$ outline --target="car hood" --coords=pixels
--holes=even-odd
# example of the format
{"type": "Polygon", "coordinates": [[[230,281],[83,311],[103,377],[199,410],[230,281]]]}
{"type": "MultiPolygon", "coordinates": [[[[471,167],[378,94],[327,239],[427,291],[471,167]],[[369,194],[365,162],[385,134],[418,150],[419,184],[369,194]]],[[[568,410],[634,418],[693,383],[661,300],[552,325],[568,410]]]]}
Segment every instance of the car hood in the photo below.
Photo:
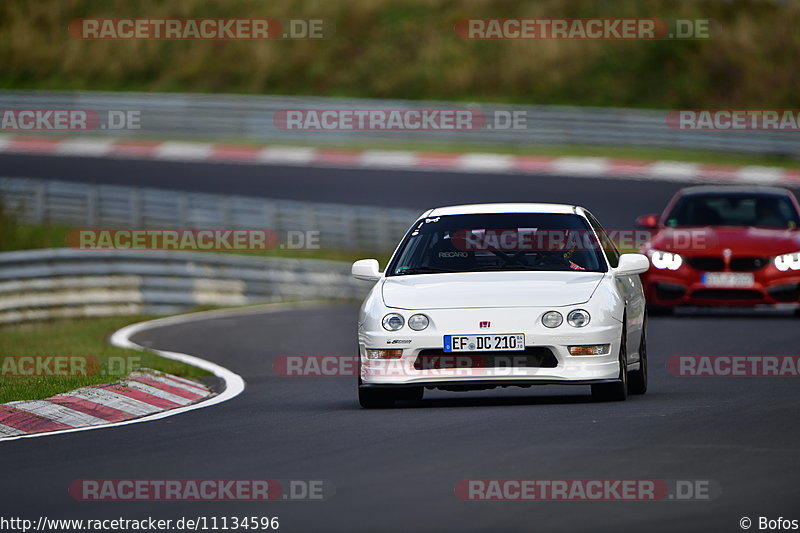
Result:
{"type": "Polygon", "coordinates": [[[581,304],[588,301],[604,276],[604,273],[578,272],[480,272],[476,273],[461,273],[427,274],[389,277],[384,280],[382,290],[384,304],[388,307],[413,310],[420,309],[514,307],[530,307],[541,306],[552,307],[581,304]]]}
{"type": "Polygon", "coordinates": [[[722,255],[724,249],[729,249],[737,256],[771,256],[800,251],[800,231],[796,230],[747,227],[706,227],[704,228],[668,228],[660,231],[651,239],[650,248],[692,256],[722,255]]]}

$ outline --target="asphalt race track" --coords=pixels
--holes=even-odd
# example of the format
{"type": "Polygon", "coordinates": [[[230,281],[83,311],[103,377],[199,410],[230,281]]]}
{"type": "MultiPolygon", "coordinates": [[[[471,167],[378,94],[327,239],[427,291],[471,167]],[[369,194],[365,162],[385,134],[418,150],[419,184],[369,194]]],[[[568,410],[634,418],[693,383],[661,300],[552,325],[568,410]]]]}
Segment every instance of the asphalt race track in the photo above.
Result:
{"type": "MultiPolygon", "coordinates": [[[[150,423],[4,443],[0,452],[0,502],[7,515],[89,518],[211,516],[279,516],[282,531],[741,531],[739,519],[750,516],[755,531],[759,516],[798,518],[797,414],[800,390],[793,378],[679,378],[666,372],[665,360],[672,355],[797,355],[798,318],[780,313],[683,314],[649,319],[650,392],[621,403],[593,403],[587,387],[545,387],[462,393],[428,391],[422,402],[400,404],[393,410],[362,410],[357,405],[354,377],[280,377],[273,370],[273,358],[283,355],[354,355],[356,304],[340,304],[210,319],[143,332],[132,339],[143,345],[191,354],[217,362],[243,376],[248,386],[242,395],[223,404],[150,423]],[[66,491],[74,479],[176,479],[323,479],[335,486],[335,496],[324,501],[250,503],[77,502],[66,491]],[[711,500],[639,502],[465,502],[454,494],[456,482],[466,479],[659,479],[707,480],[721,491],[711,500]]],[[[119,182],[352,203],[417,206],[487,200],[557,201],[586,204],[608,227],[629,227],[634,216],[658,210],[681,184],[535,177],[315,169],[1,156],[2,174],[105,181],[106,172],[119,182]]]]}
{"type": "Polygon", "coordinates": [[[308,201],[418,208],[422,210],[441,205],[452,205],[461,203],[522,201],[533,202],[564,202],[582,205],[594,213],[607,228],[630,228],[636,216],[662,210],[666,202],[682,184],[650,181],[568,178],[557,176],[534,176],[482,173],[426,172],[377,169],[353,169],[223,163],[202,163],[6,154],[0,154],[0,175],[11,177],[30,177],[115,185],[125,185],[308,201]]]}

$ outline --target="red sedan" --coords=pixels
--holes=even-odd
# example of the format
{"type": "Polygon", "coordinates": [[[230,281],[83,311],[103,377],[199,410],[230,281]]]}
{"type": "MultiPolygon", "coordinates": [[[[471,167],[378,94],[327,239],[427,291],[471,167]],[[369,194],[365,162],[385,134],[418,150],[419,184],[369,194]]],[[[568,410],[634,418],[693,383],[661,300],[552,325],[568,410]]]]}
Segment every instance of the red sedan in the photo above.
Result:
{"type": "Polygon", "coordinates": [[[682,189],[675,195],[661,215],[645,215],[637,219],[638,226],[654,230],[649,242],[642,252],[651,258],[650,270],[641,276],[651,312],[667,312],[680,305],[713,306],[752,306],[762,304],[800,304],[800,204],[791,192],[782,188],[751,187],[700,186],[682,189]]]}

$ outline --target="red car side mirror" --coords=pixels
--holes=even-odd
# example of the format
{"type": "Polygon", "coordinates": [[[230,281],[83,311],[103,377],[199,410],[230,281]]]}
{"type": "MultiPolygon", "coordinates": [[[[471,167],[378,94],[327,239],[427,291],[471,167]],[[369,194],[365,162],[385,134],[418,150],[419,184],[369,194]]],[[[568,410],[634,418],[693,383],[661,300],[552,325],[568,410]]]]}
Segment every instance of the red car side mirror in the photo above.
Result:
{"type": "Polygon", "coordinates": [[[636,225],[643,228],[654,229],[658,227],[659,215],[655,214],[650,214],[641,216],[636,219],[636,225]]]}

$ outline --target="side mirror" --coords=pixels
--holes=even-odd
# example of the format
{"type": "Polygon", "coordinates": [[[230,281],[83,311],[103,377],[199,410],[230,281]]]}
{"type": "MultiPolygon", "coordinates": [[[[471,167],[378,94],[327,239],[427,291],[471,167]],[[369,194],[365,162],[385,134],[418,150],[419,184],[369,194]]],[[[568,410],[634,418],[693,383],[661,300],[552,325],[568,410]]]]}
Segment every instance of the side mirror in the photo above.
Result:
{"type": "Polygon", "coordinates": [[[655,214],[651,214],[638,217],[635,222],[637,226],[643,228],[654,229],[658,227],[659,215],[655,214]]]}
{"type": "Polygon", "coordinates": [[[649,269],[650,265],[649,259],[646,255],[630,253],[632,254],[624,254],[620,256],[619,264],[615,271],[616,275],[632,275],[644,273],[649,269]]]}
{"type": "Polygon", "coordinates": [[[379,262],[375,259],[362,259],[364,260],[359,260],[353,263],[351,270],[351,275],[356,279],[368,281],[376,281],[381,278],[381,274],[379,270],[379,262]]]}

